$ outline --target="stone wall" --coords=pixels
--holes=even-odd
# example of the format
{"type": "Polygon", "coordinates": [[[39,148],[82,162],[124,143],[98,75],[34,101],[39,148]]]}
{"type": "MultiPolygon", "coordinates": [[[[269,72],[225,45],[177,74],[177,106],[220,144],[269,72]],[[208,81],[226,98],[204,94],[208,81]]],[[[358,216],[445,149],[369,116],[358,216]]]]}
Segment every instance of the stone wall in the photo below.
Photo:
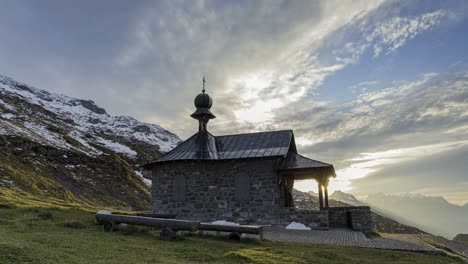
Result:
{"type": "Polygon", "coordinates": [[[306,210],[291,208],[280,208],[279,211],[280,216],[280,220],[279,224],[283,225],[287,225],[292,222],[302,223],[308,227],[315,229],[328,230],[329,226],[329,218],[327,210],[321,211],[316,211],[306,210]]]}
{"type": "Polygon", "coordinates": [[[328,208],[329,224],[331,228],[335,227],[348,227],[354,230],[359,231],[368,232],[372,231],[372,219],[371,214],[370,207],[366,206],[359,206],[357,207],[332,207],[328,208]]]}
{"type": "Polygon", "coordinates": [[[278,213],[280,199],[279,195],[278,175],[275,170],[277,159],[246,159],[244,160],[220,161],[191,161],[160,164],[153,169],[152,194],[151,208],[154,213],[176,214],[177,218],[204,221],[226,220],[244,224],[252,223],[263,224],[280,224],[280,217],[278,213]],[[248,200],[240,201],[236,196],[235,177],[248,175],[250,190],[248,200]],[[177,175],[183,175],[186,179],[186,196],[184,201],[174,201],[173,192],[173,178],[177,175]]]}
{"type": "Polygon", "coordinates": [[[305,210],[282,207],[280,201],[279,177],[276,171],[277,159],[245,159],[243,160],[201,161],[169,162],[157,165],[152,172],[152,193],[151,208],[154,213],[167,214],[175,214],[178,219],[194,220],[208,222],[223,220],[245,224],[286,225],[292,222],[298,222],[314,229],[327,229],[331,227],[349,227],[361,231],[369,231],[373,228],[369,207],[333,207],[328,210],[318,211],[305,210]],[[185,196],[173,195],[174,178],[180,178],[181,175],[185,177],[186,182],[182,185],[186,191],[185,196]],[[243,186],[248,186],[248,190],[240,196],[237,189],[243,186]],[[241,196],[248,195],[248,200],[241,196]],[[248,185],[244,184],[247,177],[248,185]],[[243,179],[239,185],[239,178],[243,179]]]}

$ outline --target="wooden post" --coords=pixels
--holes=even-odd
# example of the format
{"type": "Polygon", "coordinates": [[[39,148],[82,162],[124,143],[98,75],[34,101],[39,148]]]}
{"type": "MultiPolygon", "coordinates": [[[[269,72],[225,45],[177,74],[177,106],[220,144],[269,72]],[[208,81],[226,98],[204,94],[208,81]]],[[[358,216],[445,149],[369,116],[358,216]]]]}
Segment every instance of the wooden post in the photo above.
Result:
{"type": "Polygon", "coordinates": [[[322,185],[322,183],[320,179],[318,182],[318,188],[319,198],[320,210],[322,210],[324,206],[323,201],[322,185]]]}
{"type": "Polygon", "coordinates": [[[328,180],[324,186],[324,190],[325,202],[325,208],[329,209],[327,208],[329,208],[328,193],[328,180]]]}

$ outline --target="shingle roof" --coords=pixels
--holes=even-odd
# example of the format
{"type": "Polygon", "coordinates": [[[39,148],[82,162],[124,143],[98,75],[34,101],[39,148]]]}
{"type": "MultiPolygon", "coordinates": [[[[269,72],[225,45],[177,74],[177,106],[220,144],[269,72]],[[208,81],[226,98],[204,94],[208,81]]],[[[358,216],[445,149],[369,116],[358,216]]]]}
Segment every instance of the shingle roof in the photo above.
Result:
{"type": "Polygon", "coordinates": [[[185,160],[223,160],[266,157],[281,156],[285,157],[290,149],[290,145],[295,152],[294,138],[292,130],[283,130],[281,131],[262,132],[256,133],[242,134],[219,136],[215,137],[208,132],[199,132],[194,135],[182,143],[165,155],[153,162],[146,164],[144,168],[150,168],[156,163],[168,161],[185,160]]]}

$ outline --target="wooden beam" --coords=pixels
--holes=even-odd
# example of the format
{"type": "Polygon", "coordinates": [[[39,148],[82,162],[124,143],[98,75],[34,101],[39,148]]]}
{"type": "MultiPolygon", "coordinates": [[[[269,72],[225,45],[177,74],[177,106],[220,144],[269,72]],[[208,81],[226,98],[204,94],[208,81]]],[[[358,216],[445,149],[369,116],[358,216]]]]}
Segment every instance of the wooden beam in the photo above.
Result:
{"type": "Polygon", "coordinates": [[[329,209],[327,208],[329,208],[328,193],[328,184],[327,184],[325,185],[324,186],[325,205],[325,208],[329,209]]]}
{"type": "Polygon", "coordinates": [[[322,187],[322,183],[320,179],[318,182],[318,187],[319,199],[320,209],[321,211],[324,207],[323,198],[322,187]]]}
{"type": "Polygon", "coordinates": [[[204,223],[200,223],[199,230],[215,231],[228,232],[234,232],[242,234],[242,233],[255,234],[261,234],[263,231],[263,227],[261,226],[247,225],[224,225],[220,224],[204,223]]]}
{"type": "Polygon", "coordinates": [[[156,218],[136,216],[125,215],[115,214],[105,214],[97,213],[95,217],[98,222],[113,222],[116,224],[124,223],[128,224],[139,225],[154,227],[159,227],[171,229],[177,231],[177,230],[198,231],[200,224],[200,222],[194,221],[180,220],[170,219],[156,218]]]}

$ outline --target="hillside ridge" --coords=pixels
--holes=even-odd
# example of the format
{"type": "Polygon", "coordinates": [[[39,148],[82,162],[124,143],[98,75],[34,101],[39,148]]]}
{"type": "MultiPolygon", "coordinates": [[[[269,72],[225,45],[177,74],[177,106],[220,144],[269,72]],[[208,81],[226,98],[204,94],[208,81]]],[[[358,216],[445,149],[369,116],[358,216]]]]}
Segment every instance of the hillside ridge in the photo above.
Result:
{"type": "Polygon", "coordinates": [[[132,117],[109,115],[105,109],[97,105],[91,100],[78,99],[41,90],[3,75],[0,76],[0,165],[0,199],[12,199],[17,202],[34,204],[46,201],[67,205],[79,203],[91,206],[115,206],[121,208],[147,208],[150,197],[148,183],[143,177],[141,165],[157,158],[177,145],[180,141],[179,137],[158,125],[140,122],[132,117]]]}

